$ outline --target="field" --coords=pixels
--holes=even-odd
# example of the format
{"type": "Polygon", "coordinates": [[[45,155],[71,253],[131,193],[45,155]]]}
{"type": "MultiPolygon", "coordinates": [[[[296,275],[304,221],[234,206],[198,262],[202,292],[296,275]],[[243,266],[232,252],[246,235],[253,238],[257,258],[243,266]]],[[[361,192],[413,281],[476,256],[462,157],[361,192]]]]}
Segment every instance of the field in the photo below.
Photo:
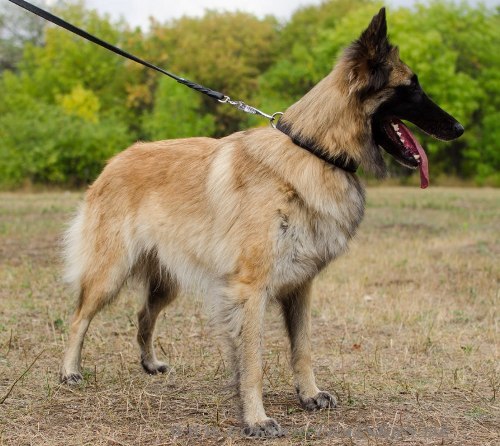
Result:
{"type": "MultiPolygon", "coordinates": [[[[498,321],[500,265],[500,189],[429,189],[386,187],[369,189],[367,215],[348,254],[329,266],[316,281],[313,311],[314,362],[319,386],[336,394],[340,402],[338,409],[310,414],[301,410],[294,396],[287,343],[277,308],[272,308],[267,315],[265,346],[265,404],[268,414],[278,420],[288,433],[284,439],[266,441],[266,445],[492,445],[500,443],[500,395],[498,321]]],[[[132,289],[123,292],[117,303],[99,314],[91,325],[84,349],[85,384],[72,388],[58,384],[58,369],[75,300],[67,291],[60,278],[59,240],[65,224],[82,193],[0,193],[0,445],[217,445],[256,444],[241,437],[237,402],[227,383],[228,374],[219,349],[211,335],[200,301],[188,295],[179,299],[164,313],[158,325],[156,344],[160,354],[174,369],[167,375],[149,376],[141,371],[135,339],[138,304],[132,289]]]]}

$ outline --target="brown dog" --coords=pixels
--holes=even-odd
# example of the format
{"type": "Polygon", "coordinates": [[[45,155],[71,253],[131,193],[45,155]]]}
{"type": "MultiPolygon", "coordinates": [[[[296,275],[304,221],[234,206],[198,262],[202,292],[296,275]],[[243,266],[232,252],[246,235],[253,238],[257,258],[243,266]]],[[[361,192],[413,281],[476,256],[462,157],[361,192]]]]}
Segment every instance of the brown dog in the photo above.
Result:
{"type": "Polygon", "coordinates": [[[134,276],[142,284],[145,303],[139,314],[138,340],[144,369],[150,373],[164,372],[168,367],[157,359],[153,347],[153,331],[158,314],[183,289],[195,287],[205,294],[214,325],[224,340],[237,378],[246,436],[282,436],[280,425],[266,415],[262,401],[262,371],[261,346],[263,317],[268,301],[280,302],[292,348],[292,365],[299,402],[309,410],[335,407],[335,398],[317,387],[312,369],[310,341],[310,292],[312,279],[331,261],[345,251],[362,218],[364,209],[364,191],[354,172],[358,165],[381,176],[385,170],[380,146],[407,167],[420,167],[423,188],[429,182],[426,154],[400,119],[410,120],[431,135],[447,140],[460,136],[464,128],[425,95],[412,71],[400,60],[398,50],[387,41],[385,12],[382,8],[358,40],[348,47],[331,73],[283,114],[277,129],[261,128],[240,132],[221,139],[202,138],[138,143],[113,158],[92,186],[66,237],[67,276],[80,295],[60,376],[65,383],[81,381],[80,358],[85,333],[95,313],[115,298],[127,279],[134,276]]]}

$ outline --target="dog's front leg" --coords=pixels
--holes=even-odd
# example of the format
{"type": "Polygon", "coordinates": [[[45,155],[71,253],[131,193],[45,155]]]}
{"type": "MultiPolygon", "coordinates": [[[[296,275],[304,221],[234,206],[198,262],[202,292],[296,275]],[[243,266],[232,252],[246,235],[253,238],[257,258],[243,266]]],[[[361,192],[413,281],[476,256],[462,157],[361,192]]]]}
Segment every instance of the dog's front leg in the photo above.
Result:
{"type": "Polygon", "coordinates": [[[336,406],[335,398],[327,392],[320,391],[316,384],[312,367],[311,348],[311,282],[308,282],[282,298],[281,302],[283,313],[291,345],[291,360],[297,394],[301,405],[307,410],[317,410],[327,408],[332,408],[336,406]]]}
{"type": "Polygon", "coordinates": [[[231,287],[227,296],[229,307],[226,307],[225,323],[233,342],[238,370],[239,383],[238,387],[242,405],[243,419],[245,426],[243,432],[247,437],[273,437],[282,436],[283,432],[279,424],[273,419],[268,417],[265,412],[262,399],[263,381],[262,348],[263,321],[267,297],[264,293],[255,289],[250,285],[238,283],[231,287]]]}

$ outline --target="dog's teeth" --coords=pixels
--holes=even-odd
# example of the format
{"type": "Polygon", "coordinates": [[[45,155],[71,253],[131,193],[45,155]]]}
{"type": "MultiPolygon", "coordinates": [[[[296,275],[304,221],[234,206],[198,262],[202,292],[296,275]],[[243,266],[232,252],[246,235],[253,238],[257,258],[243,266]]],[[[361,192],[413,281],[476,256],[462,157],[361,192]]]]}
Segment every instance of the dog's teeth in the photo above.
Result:
{"type": "Polygon", "coordinates": [[[413,155],[414,159],[418,160],[416,161],[420,160],[421,157],[419,156],[421,155],[415,154],[413,155]]]}
{"type": "Polygon", "coordinates": [[[402,136],[401,132],[397,131],[396,133],[397,133],[399,137],[403,137],[402,136]]]}
{"type": "Polygon", "coordinates": [[[394,130],[398,131],[399,129],[399,125],[397,124],[391,124],[394,130]]]}

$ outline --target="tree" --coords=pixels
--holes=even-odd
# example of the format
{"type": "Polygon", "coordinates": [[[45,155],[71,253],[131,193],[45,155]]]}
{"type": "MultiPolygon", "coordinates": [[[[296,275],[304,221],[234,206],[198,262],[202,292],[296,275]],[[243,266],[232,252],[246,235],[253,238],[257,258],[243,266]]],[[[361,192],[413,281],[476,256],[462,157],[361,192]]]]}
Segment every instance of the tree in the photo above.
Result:
{"type": "MultiPolygon", "coordinates": [[[[133,139],[127,125],[133,118],[126,106],[127,99],[123,60],[117,57],[109,57],[109,53],[59,28],[49,26],[44,29],[43,46],[37,46],[30,42],[25,42],[22,56],[17,63],[16,70],[5,70],[0,77],[0,181],[5,184],[14,185],[26,181],[38,183],[67,184],[77,185],[87,183],[96,176],[106,159],[129,144],[133,139]]],[[[59,13],[73,23],[116,43],[120,35],[120,25],[111,23],[108,18],[99,16],[95,11],[87,11],[82,1],[62,7],[59,13]]]]}
{"type": "Polygon", "coordinates": [[[97,122],[80,117],[72,113],[67,114],[64,109],[56,105],[45,104],[34,100],[21,114],[15,109],[5,114],[0,114],[0,156],[1,180],[4,186],[13,186],[25,183],[52,184],[79,186],[87,184],[94,179],[102,169],[106,160],[131,143],[125,125],[114,117],[106,117],[97,122]]]}
{"type": "Polygon", "coordinates": [[[155,140],[209,135],[214,132],[215,120],[213,114],[204,114],[201,108],[202,100],[201,96],[196,92],[187,90],[186,87],[168,78],[162,78],[159,83],[156,93],[153,111],[144,116],[144,128],[149,138],[155,140]]]}
{"type": "MultiPolygon", "coordinates": [[[[277,49],[275,45],[278,34],[278,22],[272,17],[267,17],[261,20],[250,14],[235,12],[218,13],[208,10],[202,18],[192,18],[186,17],[164,24],[153,22],[148,42],[152,59],[174,72],[182,72],[189,73],[192,80],[246,102],[250,101],[256,96],[259,75],[271,66],[275,59],[277,49]]],[[[203,98],[203,112],[215,114],[216,124],[214,134],[220,136],[228,134],[239,129],[246,122],[247,117],[230,107],[221,107],[211,98],[203,98]]]]}
{"type": "Polygon", "coordinates": [[[25,44],[29,43],[35,46],[41,46],[43,42],[43,35],[46,24],[46,22],[32,14],[28,14],[13,4],[3,2],[0,6],[0,73],[5,70],[12,70],[16,69],[17,64],[22,56],[22,51],[25,44]]]}

